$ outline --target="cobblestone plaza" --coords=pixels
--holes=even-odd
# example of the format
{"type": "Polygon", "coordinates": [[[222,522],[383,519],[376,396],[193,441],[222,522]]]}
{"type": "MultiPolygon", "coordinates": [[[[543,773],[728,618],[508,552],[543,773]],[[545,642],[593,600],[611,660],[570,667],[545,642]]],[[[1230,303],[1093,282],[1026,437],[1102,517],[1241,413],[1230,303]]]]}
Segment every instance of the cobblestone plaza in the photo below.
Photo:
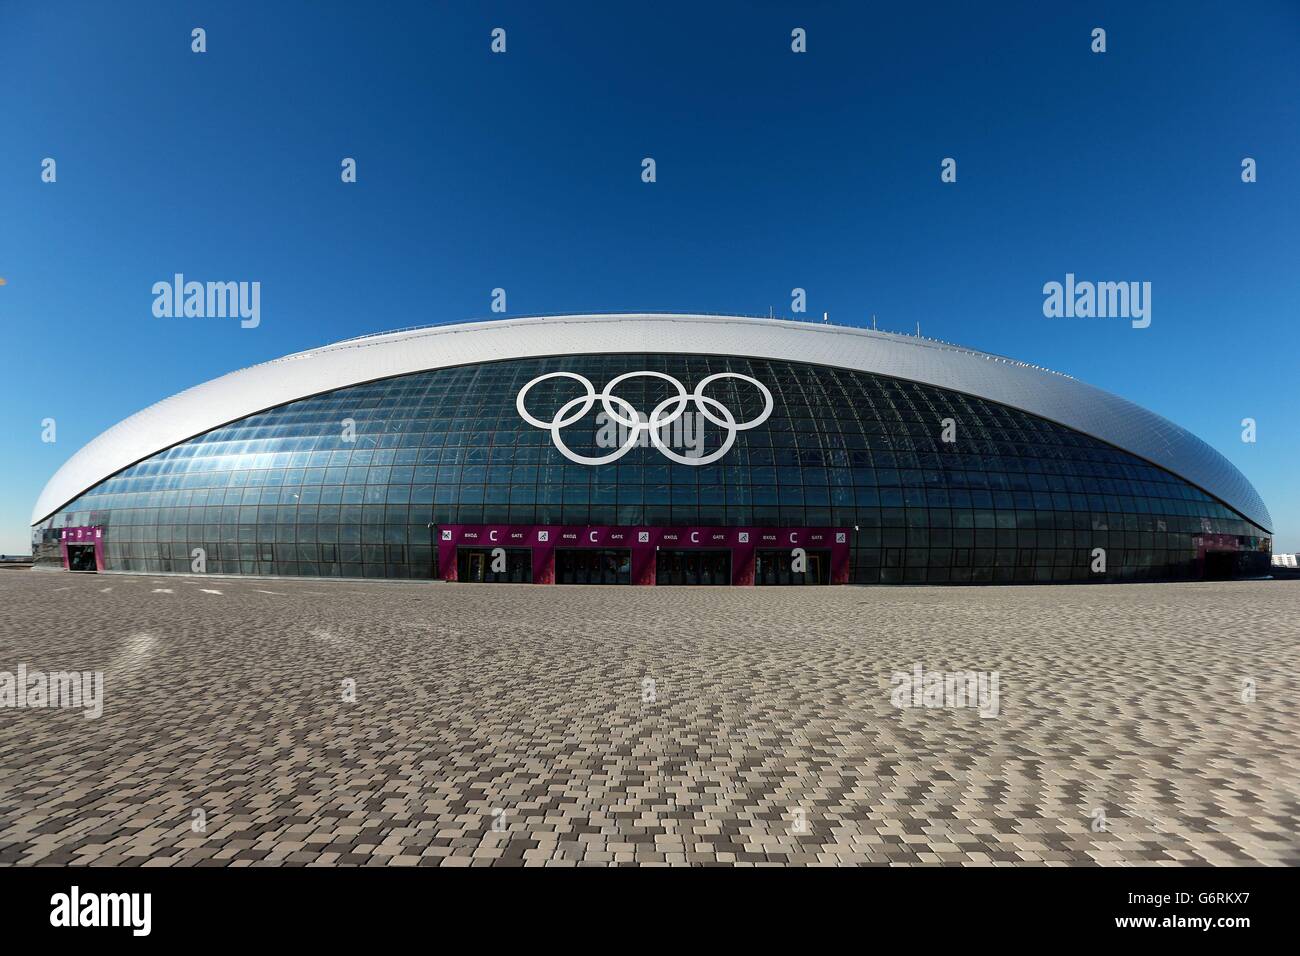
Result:
{"type": "Polygon", "coordinates": [[[13,572],[0,575],[0,671],[103,671],[103,716],[88,720],[80,710],[0,708],[0,864],[214,865],[1007,864],[1300,864],[1299,645],[1300,588],[1288,581],[994,588],[598,588],[13,572]],[[1002,706],[991,720],[970,709],[898,709],[891,705],[891,673],[924,668],[998,672],[1002,706]]]}

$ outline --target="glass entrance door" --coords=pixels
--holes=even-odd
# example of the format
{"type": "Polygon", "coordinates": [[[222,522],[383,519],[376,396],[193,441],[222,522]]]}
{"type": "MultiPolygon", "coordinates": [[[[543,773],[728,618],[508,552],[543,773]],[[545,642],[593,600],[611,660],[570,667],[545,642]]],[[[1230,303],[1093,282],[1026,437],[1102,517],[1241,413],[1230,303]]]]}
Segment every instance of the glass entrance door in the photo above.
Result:
{"type": "Polygon", "coordinates": [[[656,556],[656,584],[698,586],[731,584],[731,551],[699,550],[660,550],[656,556]]]}
{"type": "Polygon", "coordinates": [[[631,584],[631,551],[627,549],[557,549],[555,560],[555,579],[557,584],[631,584]]]}
{"type": "Polygon", "coordinates": [[[95,554],[95,546],[91,544],[67,545],[68,559],[68,570],[75,571],[86,571],[93,572],[97,571],[97,566],[95,554]]]}
{"type": "Polygon", "coordinates": [[[457,552],[457,579],[462,582],[483,583],[532,583],[532,551],[528,548],[516,548],[504,549],[505,570],[493,570],[494,559],[491,549],[471,548],[459,548],[457,552]]]}
{"type": "Polygon", "coordinates": [[[757,550],[755,558],[755,585],[764,586],[810,585],[830,584],[831,555],[830,551],[814,550],[807,551],[807,570],[802,572],[792,571],[793,559],[790,550],[757,550]]]}

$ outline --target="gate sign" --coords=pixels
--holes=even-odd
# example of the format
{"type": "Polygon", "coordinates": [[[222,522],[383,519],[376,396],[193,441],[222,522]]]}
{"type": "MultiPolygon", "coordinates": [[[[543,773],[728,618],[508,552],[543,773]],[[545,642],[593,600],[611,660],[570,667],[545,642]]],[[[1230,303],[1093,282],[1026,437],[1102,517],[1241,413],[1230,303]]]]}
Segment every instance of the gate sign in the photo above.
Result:
{"type": "Polygon", "coordinates": [[[787,554],[794,545],[806,551],[830,551],[830,583],[847,584],[849,575],[849,547],[846,529],[806,527],[793,528],[671,527],[493,525],[450,525],[441,528],[437,562],[445,580],[457,580],[456,547],[491,549],[502,544],[532,550],[532,582],[540,584],[555,584],[555,549],[568,548],[615,549],[631,551],[631,583],[654,585],[658,550],[726,550],[732,554],[732,585],[754,585],[756,550],[777,548],[787,554]]]}

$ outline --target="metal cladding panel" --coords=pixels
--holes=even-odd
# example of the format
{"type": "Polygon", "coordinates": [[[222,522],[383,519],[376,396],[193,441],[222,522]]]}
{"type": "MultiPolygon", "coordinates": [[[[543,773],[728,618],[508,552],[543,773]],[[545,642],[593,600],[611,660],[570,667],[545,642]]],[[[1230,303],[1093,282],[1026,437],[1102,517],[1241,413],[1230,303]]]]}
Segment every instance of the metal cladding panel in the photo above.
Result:
{"type": "Polygon", "coordinates": [[[158,451],[248,415],[315,394],[373,380],[432,369],[503,360],[559,355],[637,352],[726,355],[807,363],[875,373],[950,389],[1011,406],[1095,437],[1158,465],[1210,493],[1264,529],[1271,530],[1271,516],[1255,489],[1228,460],[1186,430],[1124,399],[1055,372],[943,342],[895,334],[782,320],[696,315],[629,314],[564,316],[493,321],[425,328],[349,340],[236,371],[187,390],[147,408],[105,431],[72,456],[49,481],[33,509],[32,524],[39,522],[99,482],[158,451]]]}

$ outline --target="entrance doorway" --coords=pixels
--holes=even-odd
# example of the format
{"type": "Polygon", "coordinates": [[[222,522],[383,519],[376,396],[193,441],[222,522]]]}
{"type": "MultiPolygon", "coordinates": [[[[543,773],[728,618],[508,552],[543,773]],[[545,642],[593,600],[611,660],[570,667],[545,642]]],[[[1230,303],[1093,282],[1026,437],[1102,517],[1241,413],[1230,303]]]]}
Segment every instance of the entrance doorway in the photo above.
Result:
{"type": "Polygon", "coordinates": [[[731,551],[698,549],[700,550],[660,550],[656,556],[656,585],[730,585],[732,580],[731,573],[731,551]]]}
{"type": "Polygon", "coordinates": [[[458,548],[457,553],[457,577],[460,581],[478,583],[532,583],[532,549],[524,548],[501,549],[505,552],[505,571],[493,571],[492,549],[474,548],[458,548]]]}
{"type": "Polygon", "coordinates": [[[555,560],[555,581],[560,584],[631,584],[631,549],[557,549],[555,560]]]}
{"type": "Polygon", "coordinates": [[[1203,580],[1228,580],[1238,575],[1238,553],[1230,551],[1212,551],[1206,551],[1204,558],[1203,573],[1203,580]]]}
{"type": "Polygon", "coordinates": [[[97,572],[97,566],[95,554],[95,546],[91,544],[73,544],[67,546],[68,558],[68,570],[72,571],[97,572]]]}
{"type": "Polygon", "coordinates": [[[807,550],[807,571],[797,572],[792,570],[793,559],[790,550],[757,550],[755,558],[755,584],[763,586],[812,585],[830,584],[831,552],[822,550],[807,550]]]}

